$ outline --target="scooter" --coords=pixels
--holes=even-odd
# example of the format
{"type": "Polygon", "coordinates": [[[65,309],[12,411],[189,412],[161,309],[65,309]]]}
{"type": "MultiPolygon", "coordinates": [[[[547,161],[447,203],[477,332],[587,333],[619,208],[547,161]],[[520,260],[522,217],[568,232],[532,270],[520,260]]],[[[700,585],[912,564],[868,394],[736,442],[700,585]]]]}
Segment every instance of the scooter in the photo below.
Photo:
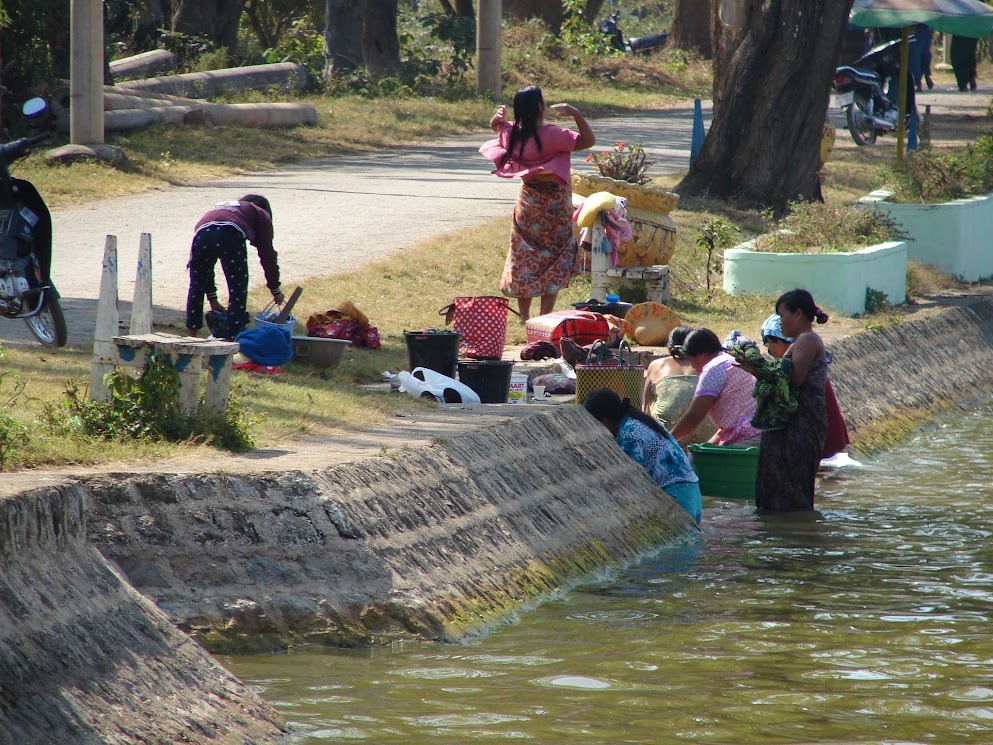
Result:
{"type": "MultiPolygon", "coordinates": [[[[893,132],[897,128],[898,106],[899,39],[875,46],[852,64],[836,68],[833,79],[833,89],[835,93],[835,104],[845,112],[848,129],[854,142],[861,147],[875,143],[878,133],[893,132]]],[[[912,81],[908,77],[907,110],[907,123],[914,109],[914,94],[912,81]]]]}
{"type": "Polygon", "coordinates": [[[613,48],[626,54],[637,53],[647,53],[663,47],[669,35],[665,33],[654,34],[638,37],[625,41],[619,25],[619,11],[612,11],[597,26],[599,32],[609,37],[610,43],[613,48]]]}
{"type": "MultiPolygon", "coordinates": [[[[11,177],[10,167],[15,161],[29,154],[34,146],[50,138],[51,132],[31,137],[24,137],[0,146],[0,317],[24,320],[34,337],[45,347],[63,347],[67,341],[67,327],[58,292],[51,280],[52,222],[50,213],[42,197],[31,182],[11,177]]],[[[44,99],[34,98],[23,104],[22,113],[29,119],[41,116],[48,108],[44,99]]]]}

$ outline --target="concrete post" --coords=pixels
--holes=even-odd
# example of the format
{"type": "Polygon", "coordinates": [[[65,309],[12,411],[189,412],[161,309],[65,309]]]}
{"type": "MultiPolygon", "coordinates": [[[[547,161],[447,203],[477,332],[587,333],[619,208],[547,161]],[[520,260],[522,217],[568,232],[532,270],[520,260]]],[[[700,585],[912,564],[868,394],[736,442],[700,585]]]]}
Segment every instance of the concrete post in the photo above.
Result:
{"type": "Polygon", "coordinates": [[[103,401],[109,399],[109,392],[104,380],[105,375],[114,371],[117,351],[112,339],[119,334],[117,242],[116,236],[107,234],[106,238],[97,311],[89,396],[90,400],[103,401]]]}
{"type": "Polygon", "coordinates": [[[103,0],[71,0],[70,17],[70,143],[91,145],[104,143],[103,110],[103,0]]]}
{"type": "Polygon", "coordinates": [[[502,0],[480,0],[477,18],[477,93],[488,94],[499,100],[502,90],[501,59],[501,34],[502,0]]]}
{"type": "Polygon", "coordinates": [[[153,325],[152,300],[152,264],[151,233],[141,233],[132,306],[129,334],[134,335],[151,334],[153,325]]]}

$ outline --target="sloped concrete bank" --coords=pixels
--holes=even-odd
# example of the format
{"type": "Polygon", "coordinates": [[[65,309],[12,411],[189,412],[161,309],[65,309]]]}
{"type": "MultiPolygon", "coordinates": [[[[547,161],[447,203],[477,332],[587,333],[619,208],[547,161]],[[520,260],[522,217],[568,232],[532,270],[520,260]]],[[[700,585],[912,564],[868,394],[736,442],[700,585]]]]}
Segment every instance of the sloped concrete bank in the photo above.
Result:
{"type": "Polygon", "coordinates": [[[274,711],[217,664],[198,644],[176,629],[168,617],[120,576],[87,540],[84,528],[84,490],[78,484],[26,493],[0,502],[0,743],[31,745],[115,743],[279,743],[282,728],[274,711]]]}
{"type": "Polygon", "coordinates": [[[885,327],[875,332],[862,333],[840,339],[830,347],[835,357],[831,369],[831,378],[855,445],[866,452],[886,447],[901,439],[931,418],[956,407],[972,407],[993,397],[993,297],[963,297],[957,306],[944,309],[926,318],[885,327]]]}
{"type": "Polygon", "coordinates": [[[103,478],[87,480],[89,539],[183,628],[214,651],[256,651],[309,642],[349,645],[374,644],[405,636],[453,640],[590,572],[631,560],[652,547],[697,536],[693,523],[634,463],[613,446],[609,432],[578,407],[559,407],[392,457],[379,457],[317,471],[248,476],[231,475],[103,478]]]}

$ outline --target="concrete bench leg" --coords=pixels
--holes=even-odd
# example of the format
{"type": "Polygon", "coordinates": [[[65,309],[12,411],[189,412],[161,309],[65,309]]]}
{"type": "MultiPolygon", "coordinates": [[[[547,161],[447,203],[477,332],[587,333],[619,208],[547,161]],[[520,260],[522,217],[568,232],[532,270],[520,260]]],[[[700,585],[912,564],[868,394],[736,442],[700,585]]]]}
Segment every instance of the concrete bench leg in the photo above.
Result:
{"type": "Polygon", "coordinates": [[[230,384],[233,368],[233,357],[229,355],[216,355],[208,357],[207,376],[204,401],[204,414],[212,418],[223,419],[226,415],[226,411],[230,388],[230,384]]]}

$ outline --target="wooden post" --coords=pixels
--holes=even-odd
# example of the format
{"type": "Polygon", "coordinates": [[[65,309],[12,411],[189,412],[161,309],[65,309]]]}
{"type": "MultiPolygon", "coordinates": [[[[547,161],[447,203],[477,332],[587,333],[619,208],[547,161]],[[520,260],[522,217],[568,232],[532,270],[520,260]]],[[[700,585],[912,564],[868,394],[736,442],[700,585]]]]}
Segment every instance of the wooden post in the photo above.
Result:
{"type": "Polygon", "coordinates": [[[103,377],[115,369],[115,362],[118,357],[117,348],[113,340],[119,333],[117,242],[116,236],[108,235],[106,237],[99,296],[97,310],[89,398],[100,401],[107,400],[109,393],[103,377]]]}
{"type": "Polygon", "coordinates": [[[141,233],[134,291],[131,313],[131,320],[129,330],[130,335],[139,335],[152,333],[152,272],[151,235],[147,233],[141,233]]]}
{"type": "Polygon", "coordinates": [[[488,94],[497,100],[501,97],[502,89],[501,62],[501,30],[502,0],[480,0],[477,21],[477,93],[488,94]]]}
{"type": "Polygon", "coordinates": [[[900,63],[898,81],[899,87],[897,129],[897,161],[903,161],[905,150],[905,119],[908,104],[907,95],[907,82],[909,71],[909,54],[908,50],[910,27],[901,28],[900,63]]]}
{"type": "Polygon", "coordinates": [[[609,253],[603,253],[603,244],[605,240],[602,219],[602,212],[594,220],[590,230],[592,248],[590,261],[591,283],[591,297],[604,302],[607,288],[607,271],[610,267],[610,260],[609,253]]]}
{"type": "Polygon", "coordinates": [[[103,0],[71,0],[70,15],[70,143],[75,144],[104,144],[103,111],[103,71],[104,55],[103,32],[103,0]]]}

